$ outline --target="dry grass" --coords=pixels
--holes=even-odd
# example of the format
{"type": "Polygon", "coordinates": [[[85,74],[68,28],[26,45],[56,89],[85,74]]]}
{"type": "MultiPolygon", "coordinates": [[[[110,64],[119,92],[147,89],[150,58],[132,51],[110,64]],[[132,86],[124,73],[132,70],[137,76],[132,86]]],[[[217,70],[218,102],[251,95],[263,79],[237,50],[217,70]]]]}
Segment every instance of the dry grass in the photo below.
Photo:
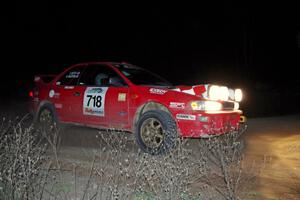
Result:
{"type": "Polygon", "coordinates": [[[238,138],[243,132],[233,132],[222,137],[217,137],[206,140],[200,140],[196,151],[189,148],[189,140],[178,139],[176,148],[164,155],[154,156],[144,153],[137,149],[134,141],[128,139],[126,133],[118,132],[111,130],[99,133],[96,138],[99,142],[99,148],[92,153],[93,161],[87,166],[80,163],[69,163],[67,168],[59,156],[60,130],[55,128],[47,131],[39,129],[35,129],[31,126],[22,129],[22,120],[15,122],[3,120],[0,129],[0,160],[1,164],[0,171],[0,199],[104,199],[129,199],[133,200],[144,199],[150,200],[155,199],[181,199],[185,200],[224,199],[230,200],[245,199],[250,190],[249,182],[255,180],[255,173],[248,173],[254,166],[245,166],[243,159],[242,144],[238,138]]]}
{"type": "Polygon", "coordinates": [[[41,141],[32,127],[26,128],[22,127],[22,119],[17,121],[7,121],[3,119],[0,126],[0,160],[1,164],[0,169],[0,184],[1,188],[0,193],[0,199],[30,199],[40,185],[39,178],[42,162],[45,160],[44,153],[46,149],[46,145],[42,144],[41,141]]]}

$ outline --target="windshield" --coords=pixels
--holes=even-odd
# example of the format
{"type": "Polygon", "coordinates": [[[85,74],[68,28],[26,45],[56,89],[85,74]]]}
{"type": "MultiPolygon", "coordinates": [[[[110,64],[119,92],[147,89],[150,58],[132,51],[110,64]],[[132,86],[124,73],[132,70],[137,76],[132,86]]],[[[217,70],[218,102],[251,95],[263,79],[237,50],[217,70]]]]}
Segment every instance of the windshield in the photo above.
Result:
{"type": "Polygon", "coordinates": [[[113,65],[118,68],[120,72],[124,75],[133,83],[137,85],[145,85],[164,86],[172,86],[172,84],[159,76],[151,72],[136,66],[125,64],[115,64],[117,65],[113,65]]]}

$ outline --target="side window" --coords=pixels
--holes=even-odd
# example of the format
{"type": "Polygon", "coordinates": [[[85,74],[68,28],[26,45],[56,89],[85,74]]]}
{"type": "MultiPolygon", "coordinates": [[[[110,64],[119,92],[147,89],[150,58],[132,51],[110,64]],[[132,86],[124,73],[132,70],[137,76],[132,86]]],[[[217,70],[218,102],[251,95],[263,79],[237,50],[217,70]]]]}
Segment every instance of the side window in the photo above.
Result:
{"type": "Polygon", "coordinates": [[[91,65],[87,67],[86,68],[79,80],[79,85],[99,86],[125,86],[126,84],[122,78],[112,69],[107,66],[103,65],[91,65]]]}
{"type": "Polygon", "coordinates": [[[68,71],[58,80],[56,84],[59,85],[77,85],[79,79],[81,75],[83,70],[83,66],[79,66],[74,68],[73,68],[68,71]]]}

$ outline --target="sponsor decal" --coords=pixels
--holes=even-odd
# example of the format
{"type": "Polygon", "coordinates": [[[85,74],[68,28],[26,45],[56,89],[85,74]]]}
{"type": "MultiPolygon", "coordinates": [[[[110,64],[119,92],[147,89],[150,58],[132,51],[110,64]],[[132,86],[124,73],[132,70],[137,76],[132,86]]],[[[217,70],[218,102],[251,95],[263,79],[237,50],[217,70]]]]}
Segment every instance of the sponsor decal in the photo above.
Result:
{"type": "Polygon", "coordinates": [[[89,115],[93,115],[104,116],[104,111],[97,110],[90,108],[84,108],[84,114],[89,115]]]}
{"type": "Polygon", "coordinates": [[[85,91],[89,94],[96,93],[98,93],[99,94],[103,92],[103,89],[101,88],[91,88],[88,90],[85,91]]]}
{"type": "Polygon", "coordinates": [[[203,93],[207,92],[207,85],[197,85],[193,86],[181,86],[178,88],[172,90],[177,91],[189,94],[194,95],[200,96],[204,94],[203,93]]]}
{"type": "Polygon", "coordinates": [[[166,90],[155,88],[150,88],[149,92],[152,94],[157,94],[162,95],[166,93],[168,91],[166,90]]]}
{"type": "Polygon", "coordinates": [[[50,90],[49,93],[49,97],[51,98],[55,97],[53,98],[59,98],[60,94],[61,93],[57,93],[53,90],[50,90]]]}
{"type": "Polygon", "coordinates": [[[195,85],[197,86],[193,86],[193,89],[195,93],[195,95],[202,95],[205,91],[206,93],[206,89],[204,85],[195,85]]]}
{"type": "Polygon", "coordinates": [[[195,90],[194,92],[193,88],[192,88],[188,90],[182,90],[183,93],[192,94],[190,95],[195,95],[195,90]]]}
{"type": "Polygon", "coordinates": [[[55,108],[61,109],[63,107],[62,104],[57,103],[56,105],[55,103],[55,108]]]}
{"type": "Polygon", "coordinates": [[[54,98],[59,98],[60,97],[60,93],[55,93],[54,96],[54,98]]]}
{"type": "Polygon", "coordinates": [[[126,101],[126,93],[119,93],[118,96],[118,101],[126,101]]]}
{"type": "Polygon", "coordinates": [[[50,90],[49,92],[49,96],[50,98],[54,97],[55,93],[55,91],[54,90],[50,90]]]}
{"type": "Polygon", "coordinates": [[[196,120],[196,116],[195,115],[185,114],[177,114],[176,117],[177,119],[186,120],[196,120]]]}
{"type": "Polygon", "coordinates": [[[185,103],[179,102],[170,102],[170,103],[169,107],[172,108],[184,109],[185,107],[185,103]]]}
{"type": "Polygon", "coordinates": [[[74,86],[65,86],[64,89],[74,89],[74,86]]]}
{"type": "Polygon", "coordinates": [[[80,71],[71,71],[70,73],[66,75],[66,78],[78,78],[80,74],[80,71]]]}
{"type": "Polygon", "coordinates": [[[83,105],[83,114],[86,115],[105,116],[105,98],[108,87],[87,87],[84,94],[83,105]]]}

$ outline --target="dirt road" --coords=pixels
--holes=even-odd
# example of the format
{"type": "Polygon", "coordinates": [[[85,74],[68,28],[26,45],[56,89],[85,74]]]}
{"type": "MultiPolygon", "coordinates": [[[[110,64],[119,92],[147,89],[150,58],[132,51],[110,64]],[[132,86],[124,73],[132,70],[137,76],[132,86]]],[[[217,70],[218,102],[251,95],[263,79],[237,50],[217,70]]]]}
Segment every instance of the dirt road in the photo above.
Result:
{"type": "Polygon", "coordinates": [[[258,118],[249,120],[248,130],[245,136],[247,146],[246,147],[246,159],[258,161],[265,158],[266,163],[265,167],[261,172],[259,184],[256,189],[257,195],[265,199],[300,199],[299,192],[300,194],[300,116],[290,116],[266,118],[258,118]]]}

